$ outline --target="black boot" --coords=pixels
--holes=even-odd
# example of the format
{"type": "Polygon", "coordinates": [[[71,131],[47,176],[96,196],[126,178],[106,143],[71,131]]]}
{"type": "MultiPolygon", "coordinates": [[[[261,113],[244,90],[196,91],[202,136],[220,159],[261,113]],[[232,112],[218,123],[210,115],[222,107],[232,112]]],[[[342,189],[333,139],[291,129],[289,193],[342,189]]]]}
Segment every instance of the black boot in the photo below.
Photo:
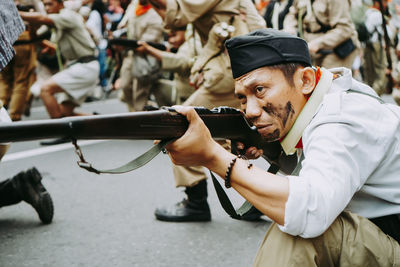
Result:
{"type": "Polygon", "coordinates": [[[211,215],[208,203],[207,202],[207,184],[206,180],[203,180],[196,185],[192,187],[187,187],[185,192],[189,198],[183,200],[168,208],[156,208],[155,215],[158,220],[164,221],[177,222],[211,221],[211,215]]]}
{"type": "Polygon", "coordinates": [[[51,223],[53,216],[54,212],[53,203],[50,195],[42,184],[41,182],[42,176],[36,168],[31,168],[25,172],[21,172],[12,178],[12,182],[21,199],[30,204],[35,209],[38,214],[41,221],[45,224],[51,223]]]}

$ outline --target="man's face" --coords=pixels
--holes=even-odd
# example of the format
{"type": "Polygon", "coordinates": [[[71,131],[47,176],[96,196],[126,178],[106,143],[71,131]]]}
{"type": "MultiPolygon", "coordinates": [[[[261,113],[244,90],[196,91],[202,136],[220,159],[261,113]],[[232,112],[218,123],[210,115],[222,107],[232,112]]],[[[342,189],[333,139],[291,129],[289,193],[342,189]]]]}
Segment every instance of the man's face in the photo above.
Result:
{"type": "Polygon", "coordinates": [[[63,7],[62,1],[60,4],[57,0],[42,0],[43,3],[45,7],[47,14],[50,14],[59,13],[59,12],[63,7]]]}
{"type": "Polygon", "coordinates": [[[286,135],[294,123],[299,113],[306,102],[306,97],[303,93],[302,89],[303,83],[301,82],[302,76],[299,72],[300,68],[294,73],[294,85],[289,84],[281,70],[264,67],[250,72],[236,79],[235,84],[235,94],[238,98],[241,104],[241,108],[245,113],[246,117],[257,129],[265,141],[269,142],[278,140],[286,135]]]}
{"type": "Polygon", "coordinates": [[[178,49],[185,41],[185,31],[171,31],[171,33],[169,33],[168,40],[169,43],[171,44],[172,48],[178,49]]]}

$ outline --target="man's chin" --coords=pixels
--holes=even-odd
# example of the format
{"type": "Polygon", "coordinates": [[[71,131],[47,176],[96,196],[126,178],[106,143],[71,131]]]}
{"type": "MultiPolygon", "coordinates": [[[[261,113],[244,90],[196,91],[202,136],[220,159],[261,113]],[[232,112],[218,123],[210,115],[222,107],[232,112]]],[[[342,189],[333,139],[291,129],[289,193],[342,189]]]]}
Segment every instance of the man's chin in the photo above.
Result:
{"type": "Polygon", "coordinates": [[[280,138],[280,131],[279,129],[275,129],[273,132],[269,133],[262,133],[261,135],[264,141],[267,142],[271,142],[278,141],[280,138]]]}

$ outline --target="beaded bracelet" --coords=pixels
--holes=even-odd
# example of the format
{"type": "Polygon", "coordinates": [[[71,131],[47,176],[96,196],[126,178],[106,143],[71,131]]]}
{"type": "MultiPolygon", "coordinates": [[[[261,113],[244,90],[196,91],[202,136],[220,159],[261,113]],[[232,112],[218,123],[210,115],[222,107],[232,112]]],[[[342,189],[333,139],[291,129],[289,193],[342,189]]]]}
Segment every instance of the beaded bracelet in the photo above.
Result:
{"type": "Polygon", "coordinates": [[[238,156],[232,159],[227,169],[225,176],[225,187],[227,188],[231,188],[230,178],[233,166],[234,166],[238,158],[246,160],[248,163],[248,164],[247,168],[249,169],[253,166],[246,157],[242,155],[238,155],[238,156]]]}
{"type": "Polygon", "coordinates": [[[236,162],[236,160],[240,157],[236,157],[232,159],[227,169],[225,176],[225,186],[226,188],[230,188],[231,187],[230,178],[232,170],[233,167],[236,162]]]}
{"type": "Polygon", "coordinates": [[[240,158],[247,161],[248,164],[247,167],[249,170],[253,165],[254,164],[250,163],[249,159],[243,155],[238,155],[238,158],[240,158]]]}

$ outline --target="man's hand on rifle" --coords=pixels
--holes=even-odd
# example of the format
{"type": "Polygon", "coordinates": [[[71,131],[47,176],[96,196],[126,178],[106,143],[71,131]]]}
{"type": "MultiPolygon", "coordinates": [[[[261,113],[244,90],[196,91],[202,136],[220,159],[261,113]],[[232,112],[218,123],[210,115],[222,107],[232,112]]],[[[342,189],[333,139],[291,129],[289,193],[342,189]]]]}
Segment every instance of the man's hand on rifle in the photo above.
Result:
{"type": "Polygon", "coordinates": [[[231,145],[236,145],[236,149],[248,159],[256,159],[263,155],[263,150],[256,147],[252,147],[246,148],[244,144],[240,142],[237,142],[234,144],[231,145]]]}
{"type": "Polygon", "coordinates": [[[204,166],[212,170],[214,169],[217,155],[221,156],[226,153],[230,154],[212,138],[209,130],[204,123],[195,110],[191,107],[175,106],[176,111],[186,117],[189,123],[189,126],[185,134],[174,142],[168,145],[166,148],[173,163],[178,165],[195,166],[204,166]]]}
{"type": "Polygon", "coordinates": [[[46,40],[42,40],[41,45],[44,48],[41,51],[42,55],[44,53],[54,54],[54,53],[56,50],[56,45],[50,41],[46,40]]]}
{"type": "Polygon", "coordinates": [[[146,42],[144,41],[139,41],[137,42],[139,46],[139,47],[135,49],[136,52],[145,54],[149,54],[156,58],[157,60],[161,61],[162,59],[162,51],[154,47],[153,47],[146,42]]]}

